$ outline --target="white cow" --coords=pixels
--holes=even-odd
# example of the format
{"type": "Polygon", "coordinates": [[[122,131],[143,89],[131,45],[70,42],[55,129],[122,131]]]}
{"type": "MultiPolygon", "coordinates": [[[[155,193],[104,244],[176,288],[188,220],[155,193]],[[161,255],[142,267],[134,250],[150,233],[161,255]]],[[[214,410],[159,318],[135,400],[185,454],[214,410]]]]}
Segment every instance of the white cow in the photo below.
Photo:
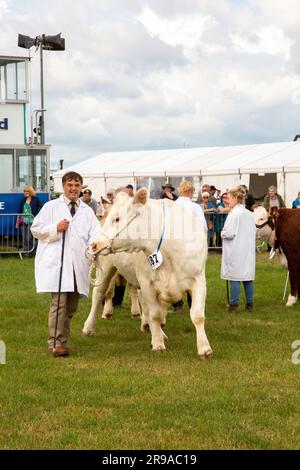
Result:
{"type": "Polygon", "coordinates": [[[274,240],[275,236],[274,226],[271,216],[263,206],[259,206],[254,209],[253,213],[253,217],[255,222],[256,228],[256,235],[259,240],[266,242],[271,246],[275,245],[274,244],[274,240]]]}
{"type": "MultiPolygon", "coordinates": [[[[192,305],[190,311],[191,319],[195,327],[197,336],[197,349],[199,357],[208,357],[213,353],[204,330],[206,289],[205,267],[207,256],[207,240],[204,228],[196,218],[182,206],[157,204],[149,200],[146,188],[142,188],[135,194],[134,198],[130,198],[124,193],[119,194],[101,230],[99,241],[94,245],[95,254],[107,255],[121,252],[136,253],[131,262],[134,262],[136,275],[143,299],[142,308],[150,327],[151,333],[151,343],[154,351],[166,349],[164,343],[165,335],[161,328],[161,324],[164,320],[165,310],[162,304],[178,302],[187,290],[192,296],[192,305]],[[155,254],[157,250],[161,252],[163,259],[162,264],[156,269],[151,269],[150,262],[156,264],[155,254]],[[160,250],[157,249],[160,241],[160,250]],[[153,256],[148,260],[149,254],[153,256]]],[[[89,329],[88,319],[83,330],[89,329]]]]}

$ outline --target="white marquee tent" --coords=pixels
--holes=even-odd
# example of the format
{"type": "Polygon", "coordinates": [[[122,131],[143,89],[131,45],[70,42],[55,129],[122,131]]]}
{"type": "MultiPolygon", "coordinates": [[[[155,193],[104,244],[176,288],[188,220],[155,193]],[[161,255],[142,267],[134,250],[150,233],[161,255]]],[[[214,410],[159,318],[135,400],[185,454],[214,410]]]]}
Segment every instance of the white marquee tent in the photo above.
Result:
{"type": "Polygon", "coordinates": [[[135,189],[144,186],[148,187],[153,197],[158,197],[162,184],[169,182],[176,187],[183,178],[193,181],[198,191],[203,183],[213,184],[222,191],[240,184],[245,184],[250,188],[250,192],[257,198],[261,198],[270,184],[275,184],[289,208],[300,190],[300,141],[220,147],[140,151],[103,153],[65,169],[57,172],[53,175],[55,191],[61,191],[61,176],[68,171],[76,171],[83,176],[84,182],[93,192],[94,198],[99,199],[101,195],[105,195],[109,188],[116,188],[131,183],[135,189]]]}

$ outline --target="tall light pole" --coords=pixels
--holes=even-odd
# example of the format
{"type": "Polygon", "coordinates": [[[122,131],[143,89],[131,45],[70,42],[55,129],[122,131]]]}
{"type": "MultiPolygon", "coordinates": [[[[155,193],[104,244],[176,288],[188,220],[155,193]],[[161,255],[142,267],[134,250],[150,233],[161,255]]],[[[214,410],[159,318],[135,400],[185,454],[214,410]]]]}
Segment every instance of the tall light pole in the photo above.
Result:
{"type": "MultiPolygon", "coordinates": [[[[61,37],[61,33],[53,36],[42,34],[34,38],[20,34],[18,36],[18,46],[24,48],[29,49],[34,46],[40,49],[40,86],[41,100],[40,109],[41,113],[39,123],[40,143],[45,145],[45,123],[44,114],[45,110],[44,105],[44,85],[43,62],[43,50],[51,50],[60,51],[65,50],[65,39],[61,37]]],[[[37,133],[38,136],[38,129],[36,129],[37,133]]]]}

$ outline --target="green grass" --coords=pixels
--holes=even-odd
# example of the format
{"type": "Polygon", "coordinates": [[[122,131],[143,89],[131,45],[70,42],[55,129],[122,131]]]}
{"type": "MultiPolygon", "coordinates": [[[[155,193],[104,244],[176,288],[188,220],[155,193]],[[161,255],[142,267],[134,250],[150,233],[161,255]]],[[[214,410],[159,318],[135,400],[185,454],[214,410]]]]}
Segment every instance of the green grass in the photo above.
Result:
{"type": "Polygon", "coordinates": [[[265,253],[258,255],[254,313],[226,313],[226,283],[220,280],[220,255],[210,255],[207,264],[208,293],[206,315],[206,331],[214,353],[214,357],[204,362],[197,358],[195,332],[186,308],[183,313],[169,313],[166,329],[168,351],[164,353],[152,353],[149,335],[139,332],[139,321],[130,318],[128,297],[124,309],[117,310],[112,321],[98,321],[96,336],[88,338],[81,336],[81,328],[90,308],[90,301],[81,301],[79,311],[73,320],[71,342],[78,352],[67,358],[51,358],[47,352],[47,320],[49,296],[35,294],[33,268],[33,260],[0,257],[0,337],[7,345],[7,365],[0,365],[0,449],[254,449],[300,449],[300,367],[291,363],[291,343],[300,337],[299,323],[300,315],[299,303],[291,309],[285,308],[282,297],[286,273],[275,261],[269,262],[265,253]]]}

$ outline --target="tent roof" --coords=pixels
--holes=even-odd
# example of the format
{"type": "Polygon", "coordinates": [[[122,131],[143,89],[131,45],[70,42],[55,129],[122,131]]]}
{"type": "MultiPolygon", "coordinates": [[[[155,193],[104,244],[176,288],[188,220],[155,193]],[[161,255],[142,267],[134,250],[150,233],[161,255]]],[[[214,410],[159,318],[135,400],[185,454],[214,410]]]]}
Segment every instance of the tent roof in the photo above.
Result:
{"type": "Polygon", "coordinates": [[[83,161],[63,170],[54,173],[54,177],[60,177],[68,171],[76,171],[84,177],[117,177],[140,176],[162,176],[167,175],[171,176],[208,175],[219,175],[245,173],[266,173],[283,171],[300,171],[300,142],[287,142],[219,147],[193,148],[141,151],[134,151],[102,153],[90,159],[83,161]]]}

